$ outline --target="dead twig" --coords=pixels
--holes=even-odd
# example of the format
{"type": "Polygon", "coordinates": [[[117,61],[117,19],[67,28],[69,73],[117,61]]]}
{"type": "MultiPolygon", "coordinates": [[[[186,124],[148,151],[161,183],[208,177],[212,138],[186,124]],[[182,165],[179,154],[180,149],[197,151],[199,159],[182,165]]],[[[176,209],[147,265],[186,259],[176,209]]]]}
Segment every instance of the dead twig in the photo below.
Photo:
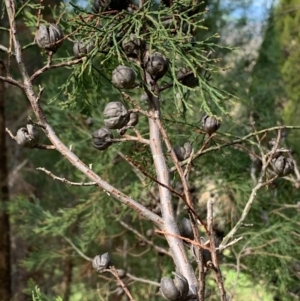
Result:
{"type": "Polygon", "coordinates": [[[97,182],[87,182],[89,183],[81,182],[72,182],[64,178],[56,176],[51,172],[42,167],[39,167],[35,169],[42,171],[48,175],[55,180],[57,180],[67,184],[71,186],[98,186],[97,182]]]}

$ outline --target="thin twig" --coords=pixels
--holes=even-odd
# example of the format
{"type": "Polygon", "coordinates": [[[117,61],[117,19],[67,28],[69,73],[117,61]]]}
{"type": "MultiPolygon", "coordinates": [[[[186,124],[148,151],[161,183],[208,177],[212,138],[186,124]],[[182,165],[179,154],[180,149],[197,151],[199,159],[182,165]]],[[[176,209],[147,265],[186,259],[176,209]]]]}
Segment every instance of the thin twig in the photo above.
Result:
{"type": "Polygon", "coordinates": [[[245,206],[241,216],[239,220],[231,230],[224,238],[221,244],[220,245],[220,249],[221,249],[226,245],[228,244],[229,240],[231,240],[235,234],[243,224],[243,223],[247,216],[249,212],[256,197],[258,191],[263,187],[271,183],[276,179],[279,177],[277,176],[276,176],[269,180],[263,183],[263,179],[265,175],[265,168],[263,168],[260,174],[258,181],[256,185],[252,190],[251,194],[245,206]]]}
{"type": "Polygon", "coordinates": [[[122,93],[125,98],[126,99],[130,101],[136,109],[144,115],[148,117],[148,118],[152,118],[152,116],[146,111],[141,108],[135,100],[135,98],[134,100],[131,96],[124,92],[122,92],[122,93]]]}
{"type": "Polygon", "coordinates": [[[48,63],[43,67],[35,72],[30,78],[30,81],[32,81],[45,72],[51,69],[61,68],[62,67],[73,66],[73,65],[81,63],[83,60],[83,58],[78,58],[80,59],[77,59],[52,65],[49,63],[49,59],[48,58],[48,63]]]}
{"type": "Polygon", "coordinates": [[[161,186],[166,188],[171,192],[175,194],[181,198],[183,198],[182,194],[179,193],[173,189],[173,188],[162,183],[156,179],[143,169],[141,166],[128,156],[125,156],[125,158],[128,162],[132,164],[137,168],[147,177],[161,186]]]}
{"type": "Polygon", "coordinates": [[[238,238],[236,238],[232,241],[226,245],[222,246],[222,247],[220,246],[216,249],[220,251],[220,252],[229,247],[235,244],[244,238],[242,236],[238,238]]]}
{"type": "Polygon", "coordinates": [[[215,237],[213,229],[213,200],[209,200],[207,203],[207,225],[209,237],[210,245],[210,249],[212,261],[214,269],[216,275],[216,279],[221,298],[222,301],[227,301],[226,292],[224,287],[224,283],[219,264],[218,256],[215,243],[215,237]]]}
{"type": "Polygon", "coordinates": [[[57,180],[67,184],[71,186],[98,186],[97,182],[86,182],[88,183],[82,182],[72,182],[64,178],[63,178],[56,176],[51,172],[42,167],[39,167],[35,169],[45,172],[48,175],[55,180],[57,180]]]}
{"type": "Polygon", "coordinates": [[[146,279],[140,278],[133,275],[129,273],[126,273],[126,276],[131,279],[138,282],[143,283],[149,284],[155,286],[160,287],[160,283],[146,279]]]}
{"type": "Polygon", "coordinates": [[[93,259],[85,255],[81,250],[77,248],[73,242],[68,238],[64,236],[63,237],[71,246],[81,257],[88,261],[92,262],[93,260],[93,259]]]}
{"type": "Polygon", "coordinates": [[[35,148],[49,150],[56,150],[56,147],[53,145],[48,145],[38,144],[33,147],[35,148]]]}
{"type": "MultiPolygon", "coordinates": [[[[56,149],[54,145],[48,145],[38,144],[36,145],[32,148],[45,149],[50,150],[54,150],[56,149]]],[[[16,136],[13,135],[11,131],[7,128],[6,127],[6,132],[9,134],[12,139],[16,141],[16,136]]]]}
{"type": "Polygon", "coordinates": [[[36,99],[36,102],[40,101],[41,98],[43,93],[44,87],[41,87],[39,84],[39,91],[38,95],[36,99]]]}
{"type": "Polygon", "coordinates": [[[16,138],[8,128],[6,128],[6,131],[10,136],[13,140],[16,140],[16,138]]]}
{"type": "MultiPolygon", "coordinates": [[[[229,147],[247,141],[251,138],[257,135],[282,129],[300,129],[300,126],[288,126],[282,125],[284,126],[277,126],[265,129],[248,134],[241,138],[236,139],[216,146],[213,146],[207,149],[202,150],[201,153],[197,154],[197,153],[193,156],[192,161],[205,154],[216,151],[216,150],[220,150],[223,148],[229,147]]],[[[188,161],[188,159],[185,160],[179,163],[180,166],[186,165],[188,161]]],[[[175,166],[169,169],[171,173],[175,171],[176,167],[175,166]]]]}
{"type": "Polygon", "coordinates": [[[45,8],[41,5],[43,4],[43,0],[40,0],[39,9],[38,8],[37,19],[37,24],[36,26],[37,30],[39,29],[40,21],[42,12],[42,8],[45,8]]]}
{"type": "Polygon", "coordinates": [[[210,248],[206,246],[205,245],[185,237],[183,237],[183,236],[170,233],[166,232],[167,231],[155,230],[155,232],[161,234],[174,237],[182,239],[182,240],[187,242],[188,243],[192,244],[203,249],[210,251],[210,248]]]}
{"type": "MultiPolygon", "coordinates": [[[[8,48],[0,44],[0,51],[7,53],[9,52],[8,48]]],[[[10,53],[14,56],[16,54],[12,53],[10,53]]]]}
{"type": "Polygon", "coordinates": [[[118,273],[118,272],[114,266],[111,266],[109,270],[116,278],[118,282],[128,297],[130,301],[135,301],[132,296],[130,292],[120,277],[118,273]]]}
{"type": "Polygon", "coordinates": [[[119,221],[120,224],[126,229],[130,231],[136,235],[138,237],[149,245],[153,247],[156,251],[169,256],[171,257],[172,255],[171,253],[163,248],[156,245],[151,241],[147,239],[140,233],[129,225],[123,221],[119,221]]]}
{"type": "Polygon", "coordinates": [[[140,180],[143,186],[146,186],[146,181],[145,183],[146,177],[147,176],[143,176],[145,175],[140,171],[140,169],[135,166],[132,162],[127,159],[126,154],[125,156],[122,152],[118,152],[118,155],[128,163],[132,168],[132,169],[136,175],[140,180]]]}
{"type": "Polygon", "coordinates": [[[187,159],[188,159],[186,167],[184,171],[184,177],[187,178],[188,178],[188,176],[192,166],[192,159],[194,154],[194,150],[193,149],[190,155],[187,159]]]}
{"type": "Polygon", "coordinates": [[[149,140],[147,139],[145,139],[141,137],[136,137],[128,135],[123,135],[122,138],[115,138],[107,139],[107,141],[112,142],[123,142],[132,141],[139,142],[144,144],[149,145],[149,140]]]}

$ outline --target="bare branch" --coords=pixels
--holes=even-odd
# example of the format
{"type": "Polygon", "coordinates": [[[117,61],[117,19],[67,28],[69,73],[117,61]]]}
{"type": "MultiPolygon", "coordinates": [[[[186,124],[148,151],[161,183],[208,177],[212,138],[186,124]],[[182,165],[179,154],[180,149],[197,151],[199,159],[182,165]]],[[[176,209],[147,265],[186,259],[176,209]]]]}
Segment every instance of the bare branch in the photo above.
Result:
{"type": "MultiPolygon", "coordinates": [[[[178,272],[185,276],[189,283],[191,292],[195,293],[197,289],[197,280],[194,271],[189,261],[182,241],[177,238],[179,231],[172,205],[172,196],[169,190],[159,184],[159,189],[161,208],[162,217],[164,221],[164,230],[169,233],[174,234],[174,236],[170,235],[165,236],[169,244],[172,254],[173,259],[177,268],[178,272]]],[[[163,151],[161,140],[161,131],[159,127],[160,123],[160,104],[159,97],[154,95],[159,95],[158,87],[149,74],[145,72],[145,76],[147,84],[145,87],[145,92],[147,93],[149,100],[149,112],[152,118],[147,119],[149,120],[150,147],[157,176],[157,180],[170,188],[170,174],[163,151]]]]}
{"type": "Polygon", "coordinates": [[[56,147],[53,145],[48,145],[38,144],[35,146],[33,147],[35,148],[49,150],[56,150],[56,147]]]}
{"type": "MultiPolygon", "coordinates": [[[[184,193],[185,199],[184,197],[184,201],[190,211],[194,214],[195,218],[197,218],[206,231],[207,231],[206,225],[203,222],[199,216],[195,211],[193,207],[193,203],[191,197],[190,190],[189,192],[188,182],[185,176],[181,166],[173,149],[167,133],[162,125],[161,120],[159,119],[155,119],[155,123],[156,123],[161,133],[168,150],[170,154],[176,169],[178,173],[183,186],[184,193]]],[[[196,233],[194,233],[195,238],[197,237],[196,233]]],[[[197,242],[200,243],[200,241],[197,242]]]]}
{"type": "Polygon", "coordinates": [[[224,283],[219,264],[218,256],[216,248],[215,239],[213,228],[213,200],[209,200],[207,203],[207,228],[209,233],[210,247],[212,262],[214,268],[212,269],[215,271],[218,288],[221,296],[221,300],[223,301],[227,301],[226,292],[224,287],[224,283]]]}
{"type": "Polygon", "coordinates": [[[128,156],[125,156],[126,160],[132,164],[137,168],[147,177],[158,184],[159,185],[166,188],[171,192],[175,194],[181,198],[183,198],[183,196],[172,188],[172,187],[166,185],[157,180],[147,172],[138,164],[132,159],[128,156]]]}
{"type": "Polygon", "coordinates": [[[16,140],[16,138],[8,128],[6,128],[6,131],[10,136],[13,140],[16,140]]]}
{"type": "MultiPolygon", "coordinates": [[[[112,265],[108,271],[110,271],[116,278],[118,282],[128,297],[130,301],[135,301],[132,296],[130,292],[118,274],[118,273],[115,267],[113,266],[112,265]]],[[[105,271],[107,271],[106,269],[105,271]]]]}
{"type": "Polygon", "coordinates": [[[263,177],[264,179],[266,167],[263,167],[256,185],[252,190],[251,194],[243,210],[242,215],[239,220],[236,224],[231,230],[224,238],[221,244],[220,245],[220,249],[223,249],[233,237],[235,234],[243,224],[243,223],[247,216],[249,212],[256,197],[258,191],[263,187],[271,183],[276,179],[279,177],[277,176],[276,176],[269,180],[265,182],[263,182],[263,177]]]}
{"type": "Polygon", "coordinates": [[[130,101],[137,110],[138,112],[142,112],[141,113],[149,118],[152,118],[150,114],[146,111],[141,108],[138,104],[131,96],[124,92],[122,92],[122,93],[125,98],[126,99],[130,101]]]}
{"type": "Polygon", "coordinates": [[[83,58],[81,58],[65,62],[60,63],[53,65],[50,64],[50,57],[49,55],[48,62],[45,66],[38,70],[30,77],[30,81],[32,81],[45,72],[51,69],[54,69],[63,67],[72,66],[81,63],[83,60],[83,58]]]}
{"type": "Polygon", "coordinates": [[[178,235],[166,232],[167,231],[155,230],[156,233],[162,234],[167,236],[171,236],[174,237],[179,238],[184,241],[186,241],[186,242],[201,248],[206,250],[210,251],[210,248],[206,246],[205,245],[190,239],[182,236],[180,235],[178,235]]]}
{"type": "Polygon", "coordinates": [[[0,76],[0,80],[1,80],[10,84],[18,87],[22,89],[23,90],[24,90],[24,86],[20,83],[12,78],[7,76],[7,77],[0,76]]]}
{"type": "Polygon", "coordinates": [[[188,176],[192,166],[192,159],[194,154],[194,150],[193,149],[189,157],[187,162],[187,165],[184,171],[184,174],[183,174],[185,178],[188,178],[188,176]]]}
{"type": "Polygon", "coordinates": [[[93,260],[93,259],[85,255],[81,250],[77,248],[73,242],[68,238],[64,236],[63,237],[71,246],[81,257],[88,261],[92,262],[93,260]]]}
{"type": "Polygon", "coordinates": [[[157,252],[167,255],[171,257],[172,255],[171,253],[163,248],[156,245],[151,241],[144,237],[144,236],[129,225],[123,221],[119,221],[120,224],[126,229],[130,231],[136,235],[139,238],[145,242],[150,246],[154,248],[157,252]]]}
{"type": "Polygon", "coordinates": [[[149,145],[149,140],[145,139],[141,137],[136,137],[129,135],[123,135],[122,138],[119,138],[107,139],[107,141],[116,142],[122,142],[133,141],[138,142],[149,145]]]}
{"type": "Polygon", "coordinates": [[[42,171],[48,175],[55,180],[57,180],[67,184],[71,186],[97,186],[99,185],[95,182],[87,182],[89,183],[81,182],[72,182],[64,178],[63,178],[56,176],[51,172],[42,167],[39,167],[35,169],[42,171]]]}
{"type": "MultiPolygon", "coordinates": [[[[243,142],[250,141],[250,137],[251,138],[257,135],[270,132],[279,130],[280,129],[300,129],[300,126],[291,126],[284,125],[280,126],[277,126],[253,132],[244,136],[244,137],[240,138],[227,142],[224,143],[220,145],[209,147],[208,149],[204,149],[194,154],[192,161],[205,154],[211,152],[235,145],[243,142]]],[[[187,159],[179,163],[180,166],[186,165],[189,159],[187,159]]],[[[176,166],[170,168],[170,173],[174,172],[176,170],[176,166]]]]}
{"type": "Polygon", "coordinates": [[[218,248],[215,248],[220,251],[220,252],[229,247],[235,244],[244,238],[242,237],[238,237],[240,238],[237,238],[232,241],[226,245],[222,246],[223,247],[219,246],[218,248]]]}
{"type": "Polygon", "coordinates": [[[36,103],[37,102],[41,99],[43,93],[44,87],[41,87],[39,84],[39,91],[38,95],[36,99],[36,103]]]}
{"type": "Polygon", "coordinates": [[[8,53],[8,48],[0,44],[0,51],[7,53],[8,53]]]}
{"type": "Polygon", "coordinates": [[[133,275],[129,273],[126,273],[127,277],[133,280],[138,282],[143,283],[149,284],[157,287],[160,287],[160,283],[146,279],[140,278],[133,275]]]}
{"type": "Polygon", "coordinates": [[[132,169],[136,175],[140,180],[143,185],[146,186],[146,181],[145,183],[146,178],[140,170],[140,169],[136,167],[133,163],[128,160],[127,156],[120,152],[118,152],[118,155],[126,161],[132,168],[132,169]]]}

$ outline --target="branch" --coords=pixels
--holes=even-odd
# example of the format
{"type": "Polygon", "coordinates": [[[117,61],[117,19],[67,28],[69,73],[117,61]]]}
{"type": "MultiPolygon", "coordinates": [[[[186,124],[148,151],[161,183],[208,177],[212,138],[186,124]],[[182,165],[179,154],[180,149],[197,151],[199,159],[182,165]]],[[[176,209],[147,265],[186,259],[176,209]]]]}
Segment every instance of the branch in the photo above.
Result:
{"type": "Polygon", "coordinates": [[[23,90],[24,90],[24,86],[22,84],[10,77],[6,77],[0,76],[0,80],[16,86],[22,89],[23,90]]]}
{"type": "MultiPolygon", "coordinates": [[[[226,142],[223,144],[215,146],[213,146],[207,149],[202,149],[200,152],[200,150],[193,156],[192,161],[193,161],[199,157],[207,153],[219,150],[234,145],[247,141],[251,138],[257,135],[270,132],[273,131],[285,129],[300,129],[300,126],[288,126],[285,125],[281,126],[277,126],[253,132],[241,138],[238,138],[232,141],[226,142]]],[[[189,159],[187,159],[179,163],[180,166],[186,165],[189,159]]],[[[170,169],[171,174],[172,173],[176,170],[176,166],[175,166],[170,169]]]]}
{"type": "MultiPolygon", "coordinates": [[[[9,53],[9,49],[6,47],[0,44],[0,51],[7,53],[9,53]]],[[[13,52],[12,55],[14,55],[13,52]]]]}
{"type": "Polygon", "coordinates": [[[125,98],[126,99],[130,101],[136,109],[144,115],[148,117],[148,118],[152,118],[150,114],[146,111],[141,108],[138,104],[131,96],[124,92],[122,92],[122,93],[125,98]]]}
{"type": "Polygon", "coordinates": [[[42,171],[48,175],[55,180],[57,180],[67,184],[71,186],[97,186],[99,185],[95,182],[90,182],[86,183],[82,182],[72,182],[64,178],[63,178],[56,176],[51,172],[42,167],[39,167],[35,169],[42,171]]]}
{"type": "MultiPolygon", "coordinates": [[[[45,149],[50,150],[54,150],[56,149],[54,145],[46,145],[38,144],[36,145],[32,148],[45,149]]],[[[6,132],[9,134],[12,139],[16,141],[16,138],[8,128],[6,128],[6,132]]]]}
{"type": "Polygon", "coordinates": [[[229,247],[233,245],[239,241],[243,239],[243,237],[238,237],[240,238],[237,238],[232,241],[226,245],[222,246],[221,245],[217,248],[220,252],[229,247]]]}
{"type": "Polygon", "coordinates": [[[175,194],[181,198],[183,198],[183,196],[172,188],[171,186],[168,186],[164,184],[157,180],[147,172],[138,164],[132,159],[128,156],[125,156],[125,158],[126,160],[137,168],[138,168],[140,172],[150,179],[163,187],[168,189],[171,192],[175,194]]]}
{"type": "Polygon", "coordinates": [[[60,63],[53,65],[52,66],[50,62],[48,59],[48,63],[45,66],[38,70],[30,77],[30,81],[32,81],[45,72],[51,69],[55,69],[57,68],[69,66],[73,66],[73,65],[81,63],[83,60],[83,58],[78,58],[80,59],[77,59],[65,62],[60,63]]]}
{"type": "Polygon", "coordinates": [[[113,274],[116,278],[118,282],[128,297],[130,301],[135,301],[132,296],[128,289],[118,274],[118,272],[114,266],[111,266],[109,270],[105,270],[108,271],[113,274]]]}
{"type": "Polygon", "coordinates": [[[126,154],[125,156],[122,152],[118,152],[118,155],[128,163],[132,168],[133,172],[134,172],[141,182],[143,186],[146,186],[146,181],[145,183],[146,178],[143,174],[133,163],[128,160],[126,154]]]}
{"type": "Polygon", "coordinates": [[[119,221],[119,222],[124,228],[133,233],[138,237],[149,245],[153,247],[157,252],[167,255],[171,257],[172,255],[171,253],[163,248],[156,245],[151,241],[147,239],[140,233],[123,221],[119,221]]]}
{"type": "Polygon", "coordinates": [[[265,167],[263,167],[258,180],[257,185],[253,188],[250,196],[247,203],[246,204],[242,213],[242,215],[239,220],[229,233],[225,236],[221,244],[220,245],[220,249],[224,249],[225,247],[242,225],[248,214],[256,197],[258,191],[263,187],[271,183],[276,179],[279,177],[277,175],[268,181],[264,182],[263,183],[263,179],[265,175],[265,167]]]}
{"type": "MultiPolygon", "coordinates": [[[[177,269],[189,282],[191,294],[197,292],[197,280],[194,272],[189,260],[182,241],[176,237],[179,233],[178,225],[177,225],[172,204],[172,194],[168,189],[159,185],[159,191],[162,217],[164,222],[164,230],[169,233],[176,235],[174,236],[168,235],[165,236],[171,250],[173,259],[177,269]]],[[[157,180],[170,188],[170,176],[169,169],[166,162],[161,141],[161,133],[159,128],[160,108],[160,104],[158,87],[149,74],[145,71],[144,76],[148,85],[145,85],[145,91],[148,96],[149,107],[148,111],[152,118],[148,118],[149,125],[150,143],[150,147],[157,176],[157,180]]]]}
{"type": "Polygon", "coordinates": [[[150,141],[141,137],[136,137],[128,135],[123,135],[123,137],[121,138],[115,138],[107,139],[107,141],[114,142],[120,142],[133,141],[142,143],[147,145],[151,144],[148,142],[150,141]]]}
{"type": "MultiPolygon", "coordinates": [[[[163,226],[163,219],[146,208],[108,183],[95,173],[74,154],[58,137],[48,122],[43,110],[40,104],[37,100],[38,98],[32,86],[32,80],[47,69],[47,65],[38,71],[30,78],[23,62],[22,51],[17,32],[18,33],[14,17],[14,1],[9,0],[5,0],[6,7],[10,24],[10,28],[16,56],[16,61],[23,79],[25,93],[39,122],[43,128],[46,135],[58,151],[74,166],[84,174],[106,192],[125,205],[129,207],[145,218],[152,221],[157,227],[162,228],[163,226]]],[[[73,61],[59,64],[54,67],[56,67],[79,63],[82,59],[73,61]]]]}
{"type": "Polygon", "coordinates": [[[75,245],[71,240],[64,236],[63,237],[71,246],[81,257],[88,261],[92,262],[93,260],[93,259],[87,256],[75,246],[75,245]]]}
{"type": "Polygon", "coordinates": [[[146,279],[140,278],[135,276],[128,273],[126,273],[126,276],[131,279],[135,281],[137,281],[143,283],[149,284],[155,286],[160,287],[160,283],[146,279]]]}
{"type": "MultiPolygon", "coordinates": [[[[193,207],[193,203],[191,197],[190,191],[189,190],[188,183],[180,164],[174,151],[168,136],[162,124],[160,119],[156,119],[155,121],[161,133],[168,150],[170,154],[176,169],[180,177],[181,182],[182,182],[184,193],[185,198],[184,199],[185,203],[188,207],[188,208],[198,220],[205,230],[207,233],[207,229],[206,226],[203,222],[199,216],[195,211],[193,207]]],[[[196,238],[198,233],[194,233],[194,237],[196,238]]],[[[191,159],[187,159],[188,161],[191,159]]],[[[199,240],[198,243],[200,242],[199,240]]]]}
{"type": "Polygon", "coordinates": [[[222,301],[227,301],[226,292],[224,286],[223,278],[221,272],[219,264],[218,256],[216,248],[215,239],[213,228],[213,202],[214,201],[210,200],[207,203],[207,227],[209,232],[210,248],[211,256],[214,269],[216,275],[216,279],[221,298],[222,301]]]}
{"type": "Polygon", "coordinates": [[[190,244],[194,245],[201,248],[202,249],[204,249],[210,251],[210,248],[206,246],[205,245],[190,239],[182,236],[180,235],[175,234],[166,232],[167,231],[155,230],[155,232],[161,234],[174,237],[179,238],[184,241],[185,241],[190,244]]]}

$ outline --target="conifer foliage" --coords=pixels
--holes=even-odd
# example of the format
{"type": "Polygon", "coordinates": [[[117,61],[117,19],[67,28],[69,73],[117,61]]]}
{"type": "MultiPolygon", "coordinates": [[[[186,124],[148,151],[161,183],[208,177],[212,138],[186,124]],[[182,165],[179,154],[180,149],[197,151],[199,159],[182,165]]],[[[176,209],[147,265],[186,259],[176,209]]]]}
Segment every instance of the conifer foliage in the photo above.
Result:
{"type": "Polygon", "coordinates": [[[37,277],[29,283],[30,289],[37,283],[40,287],[33,290],[33,300],[42,300],[44,288],[68,301],[77,298],[115,300],[157,300],[161,298],[173,301],[196,300],[230,300],[224,276],[236,260],[236,273],[239,274],[241,257],[257,250],[276,246],[279,254],[285,244],[270,240],[270,231],[278,229],[278,222],[283,217],[276,213],[269,229],[263,229],[261,239],[256,239],[255,229],[262,230],[260,225],[248,223],[255,219],[254,208],[261,213],[264,206],[258,201],[257,194],[264,202],[268,194],[266,189],[278,183],[298,183],[298,166],[288,148],[282,145],[283,131],[289,129],[298,130],[300,126],[277,125],[269,128],[258,129],[253,121],[249,126],[237,127],[230,117],[229,111],[237,100],[233,95],[220,89],[211,78],[221,70],[216,54],[222,47],[216,43],[218,34],[207,37],[207,9],[200,0],[142,1],[94,0],[89,8],[83,9],[75,3],[54,7],[52,22],[47,22],[43,17],[43,1],[20,1],[4,0],[9,26],[0,29],[7,33],[8,39],[0,47],[6,72],[0,76],[1,81],[20,89],[32,107],[27,122],[15,132],[6,130],[17,147],[28,149],[28,156],[34,154],[38,176],[35,180],[43,190],[46,181],[55,188],[70,185],[60,194],[37,192],[35,196],[15,197],[13,204],[6,207],[17,225],[27,224],[20,233],[31,240],[32,248],[23,264],[28,270],[43,269],[43,281],[37,277]],[[38,48],[45,62],[40,68],[30,71],[24,60],[25,54],[33,47],[38,48]],[[22,45],[20,21],[32,32],[33,42],[22,45]]]}

